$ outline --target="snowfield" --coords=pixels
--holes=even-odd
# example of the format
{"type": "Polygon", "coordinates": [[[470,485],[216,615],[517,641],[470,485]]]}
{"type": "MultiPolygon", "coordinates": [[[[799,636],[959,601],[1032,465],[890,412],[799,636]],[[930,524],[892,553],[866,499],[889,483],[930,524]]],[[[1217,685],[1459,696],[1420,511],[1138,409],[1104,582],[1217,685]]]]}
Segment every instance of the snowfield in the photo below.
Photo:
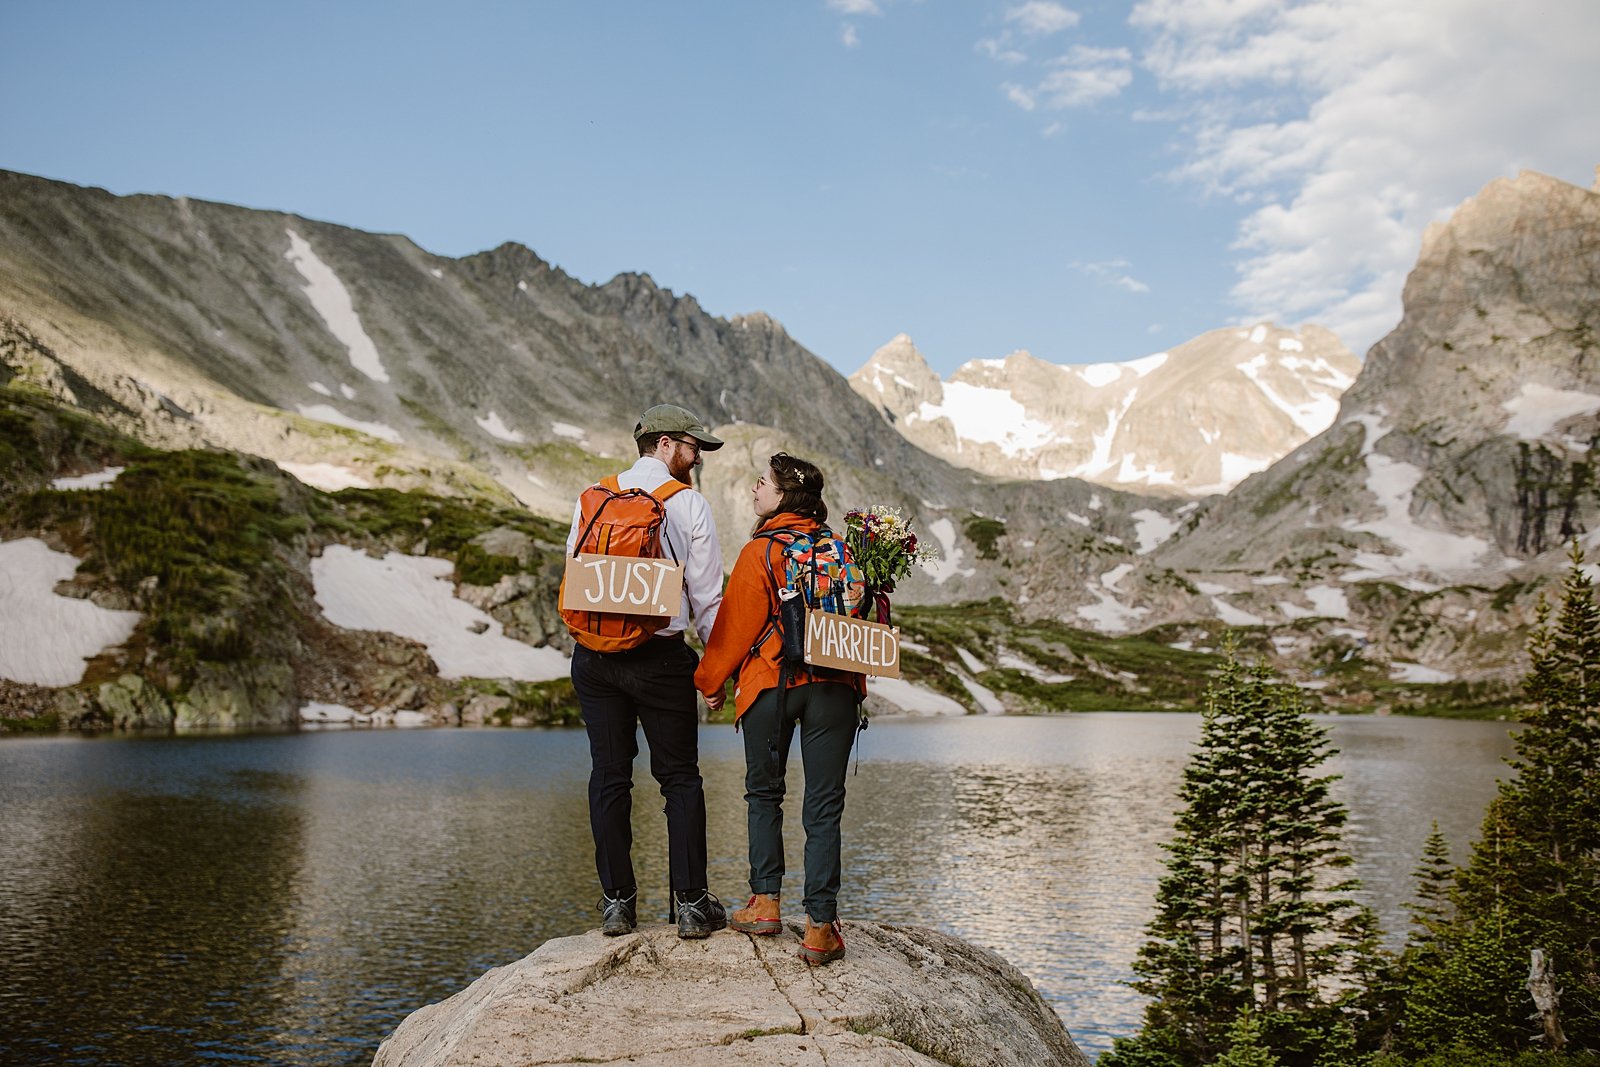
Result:
{"type": "Polygon", "coordinates": [[[1010,391],[950,381],[943,386],[943,398],[939,404],[924,402],[915,414],[916,419],[929,422],[942,418],[947,418],[955,429],[958,451],[963,440],[997,445],[1006,456],[1014,457],[1035,451],[1052,442],[1053,433],[1049,425],[1029,418],[1025,408],[1010,391]]]}
{"type": "Polygon", "coordinates": [[[311,565],[316,599],[328,621],[345,628],[393,633],[425,644],[443,678],[506,678],[524,681],[542,681],[566,676],[571,668],[567,656],[554,648],[532,646],[504,636],[500,622],[456,597],[451,579],[453,565],[450,560],[390,553],[380,560],[343,545],[331,545],[311,565]]]}
{"type": "Polygon", "coordinates": [[[1375,445],[1388,432],[1378,415],[1364,415],[1351,419],[1363,425],[1366,434],[1361,452],[1368,471],[1366,486],[1385,515],[1367,522],[1344,522],[1343,529],[1376,534],[1399,550],[1397,555],[1357,552],[1352,560],[1359,569],[1339,576],[1341,581],[1352,582],[1376,578],[1396,578],[1428,571],[1438,574],[1468,570],[1504,562],[1485,540],[1422,527],[1410,514],[1414,490],[1424,475],[1420,468],[1375,451],[1375,445]]]}
{"type": "Polygon", "coordinates": [[[962,568],[961,562],[965,554],[957,543],[956,527],[949,518],[938,518],[928,525],[927,530],[939,545],[939,558],[922,564],[934,582],[941,585],[952,577],[969,576],[975,573],[974,568],[962,568]]]}
{"type": "Polygon", "coordinates": [[[110,486],[125,468],[120,466],[106,468],[99,471],[73,477],[63,477],[55,479],[51,482],[51,488],[60,491],[100,490],[110,486]]]}
{"type": "Polygon", "coordinates": [[[349,468],[343,466],[325,463],[295,463],[285,462],[279,464],[280,468],[293,476],[302,483],[327,492],[334,492],[349,488],[371,488],[371,483],[349,468]]]}
{"type": "Polygon", "coordinates": [[[81,562],[69,554],[54,551],[37,538],[0,542],[0,677],[27,684],[60,687],[81,682],[90,658],[129,639],[141,617],[139,612],[104,609],[91,602],[57,595],[53,586],[72,577],[81,562]]]}
{"type": "Polygon", "coordinates": [[[1509,416],[1503,432],[1525,440],[1540,440],[1553,432],[1557,424],[1567,419],[1600,411],[1600,396],[1574,391],[1555,389],[1535,383],[1524,383],[1518,396],[1502,403],[1509,416]]]}
{"type": "Polygon", "coordinates": [[[1097,597],[1098,604],[1079,606],[1075,612],[1077,616],[1086,620],[1098,631],[1104,633],[1123,633],[1129,631],[1139,618],[1149,613],[1149,609],[1141,607],[1129,607],[1104,591],[1090,587],[1088,591],[1097,597]]]}
{"type": "Polygon", "coordinates": [[[355,430],[394,444],[402,444],[403,440],[399,432],[386,424],[373,422],[365,422],[346,415],[332,405],[319,404],[317,405],[297,405],[296,409],[299,414],[307,418],[355,430]]]}
{"type": "Polygon", "coordinates": [[[966,709],[958,702],[944,695],[919,687],[904,679],[872,677],[868,679],[868,692],[900,708],[905,713],[919,715],[947,715],[962,716],[967,714],[966,709]]]}
{"type": "Polygon", "coordinates": [[[510,428],[501,418],[498,413],[491,411],[485,417],[474,420],[478,426],[495,438],[512,443],[523,443],[527,440],[523,434],[510,428]]]}
{"type": "Polygon", "coordinates": [[[312,305],[327,326],[330,333],[346,347],[353,367],[375,381],[388,383],[389,379],[376,347],[364,329],[348,291],[335,272],[316,256],[308,241],[292,229],[287,229],[291,249],[284,254],[307,282],[303,289],[312,305]]]}

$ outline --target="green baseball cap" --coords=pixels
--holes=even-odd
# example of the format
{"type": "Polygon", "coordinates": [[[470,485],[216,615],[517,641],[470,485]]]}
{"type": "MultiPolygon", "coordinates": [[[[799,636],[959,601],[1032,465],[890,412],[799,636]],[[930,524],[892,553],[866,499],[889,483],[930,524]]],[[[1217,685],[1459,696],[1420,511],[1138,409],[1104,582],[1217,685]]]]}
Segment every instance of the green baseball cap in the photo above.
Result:
{"type": "Polygon", "coordinates": [[[680,406],[669,404],[660,404],[646,410],[636,424],[633,435],[636,440],[647,435],[663,433],[689,435],[699,442],[703,451],[711,451],[721,448],[724,441],[712,434],[698,416],[680,406]]]}

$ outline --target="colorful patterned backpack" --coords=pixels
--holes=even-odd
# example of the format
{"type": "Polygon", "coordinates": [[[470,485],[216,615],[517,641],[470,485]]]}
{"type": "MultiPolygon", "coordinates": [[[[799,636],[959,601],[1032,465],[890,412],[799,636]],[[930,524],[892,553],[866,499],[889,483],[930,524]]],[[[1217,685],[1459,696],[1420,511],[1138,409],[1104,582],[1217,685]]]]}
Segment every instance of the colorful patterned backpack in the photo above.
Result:
{"type": "MultiPolygon", "coordinates": [[[[783,637],[783,659],[796,666],[804,663],[804,617],[809,609],[862,618],[872,606],[863,570],[855,563],[849,545],[824,525],[814,533],[785,528],[757,534],[782,546],[785,571],[783,586],[776,588],[779,605],[771,623],[783,637]]],[[[773,582],[777,587],[777,576],[772,573],[773,582]]],[[[765,632],[757,645],[766,640],[765,632]]]]}

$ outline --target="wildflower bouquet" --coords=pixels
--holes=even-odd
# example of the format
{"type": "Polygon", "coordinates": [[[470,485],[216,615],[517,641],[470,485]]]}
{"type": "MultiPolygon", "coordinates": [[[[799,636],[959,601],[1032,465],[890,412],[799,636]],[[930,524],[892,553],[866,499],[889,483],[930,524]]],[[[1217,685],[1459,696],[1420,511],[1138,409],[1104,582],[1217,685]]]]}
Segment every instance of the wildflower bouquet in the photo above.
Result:
{"type": "Polygon", "coordinates": [[[873,505],[863,510],[852,510],[845,516],[846,540],[855,561],[862,569],[864,578],[878,600],[880,620],[887,621],[887,594],[893,592],[897,581],[909,573],[913,564],[927,564],[940,558],[934,549],[920,544],[909,520],[903,518],[899,509],[881,505],[873,505]]]}

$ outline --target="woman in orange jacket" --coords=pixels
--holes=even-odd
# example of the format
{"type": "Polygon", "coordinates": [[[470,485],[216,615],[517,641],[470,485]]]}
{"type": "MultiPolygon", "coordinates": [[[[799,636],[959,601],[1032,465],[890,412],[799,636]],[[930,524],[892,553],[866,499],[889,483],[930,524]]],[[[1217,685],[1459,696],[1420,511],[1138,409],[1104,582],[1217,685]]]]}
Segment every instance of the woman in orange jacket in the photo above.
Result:
{"type": "Polygon", "coordinates": [[[844,948],[836,910],[841,877],[840,826],[845,797],[845,773],[858,722],[857,706],[864,691],[863,675],[808,666],[792,673],[784,700],[778,700],[783,637],[776,627],[780,588],[785,584],[785,540],[770,534],[787,529],[813,535],[827,519],[822,473],[815,465],[781,452],[773,456],[752,491],[757,522],[732,571],[715,624],[695,676],[695,684],[714,711],[722,705],[725,681],[736,673],[736,721],[745,741],[751,899],[729,917],[731,928],[760,936],[781,932],[780,890],[784,874],[782,825],[786,762],[795,727],[799,728],[806,785],[803,806],[806,932],[799,952],[808,963],[821,965],[843,956],[844,948]]]}

